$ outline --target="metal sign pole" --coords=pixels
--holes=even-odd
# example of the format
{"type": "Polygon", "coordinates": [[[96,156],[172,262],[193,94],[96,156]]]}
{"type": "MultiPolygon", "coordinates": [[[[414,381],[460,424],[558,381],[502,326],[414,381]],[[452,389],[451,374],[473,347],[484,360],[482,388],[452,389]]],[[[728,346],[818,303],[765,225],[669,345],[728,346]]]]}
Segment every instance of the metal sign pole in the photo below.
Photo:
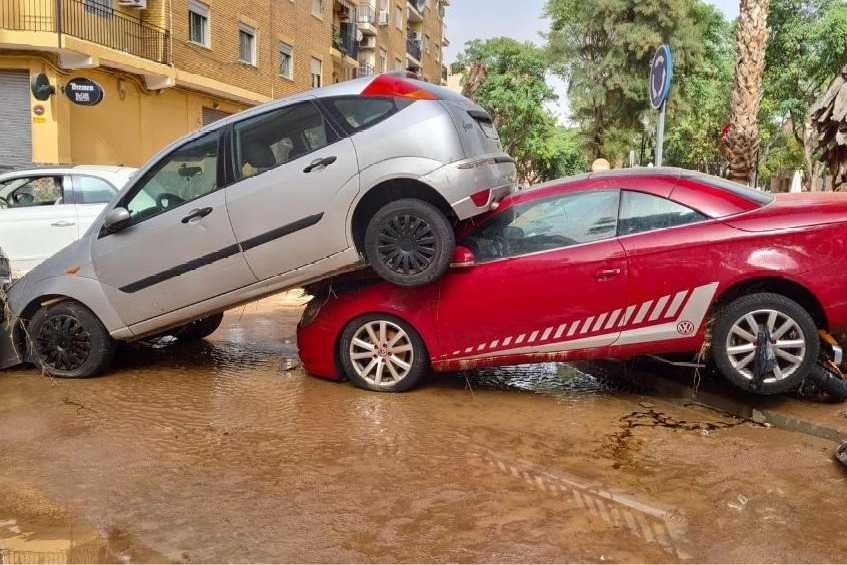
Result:
{"type": "Polygon", "coordinates": [[[665,116],[666,102],[662,102],[659,112],[656,133],[655,164],[656,167],[661,167],[663,160],[663,141],[665,125],[665,116]]]}

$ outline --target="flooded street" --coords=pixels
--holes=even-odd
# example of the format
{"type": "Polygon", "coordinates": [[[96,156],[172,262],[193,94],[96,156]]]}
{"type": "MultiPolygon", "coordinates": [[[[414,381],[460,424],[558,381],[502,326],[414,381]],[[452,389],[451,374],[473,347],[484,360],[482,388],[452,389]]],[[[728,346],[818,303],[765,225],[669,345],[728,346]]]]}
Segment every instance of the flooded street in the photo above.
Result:
{"type": "Polygon", "coordinates": [[[50,379],[31,369],[0,372],[0,563],[127,562],[682,562],[841,562],[847,554],[843,525],[847,472],[832,459],[833,442],[748,422],[698,406],[681,406],[625,385],[599,380],[570,367],[550,365],[459,375],[431,375],[420,388],[406,394],[380,394],[314,378],[290,366],[298,308],[277,298],[227,313],[223,326],[204,343],[135,345],[121,352],[115,368],[103,377],[77,380],[50,379]]]}

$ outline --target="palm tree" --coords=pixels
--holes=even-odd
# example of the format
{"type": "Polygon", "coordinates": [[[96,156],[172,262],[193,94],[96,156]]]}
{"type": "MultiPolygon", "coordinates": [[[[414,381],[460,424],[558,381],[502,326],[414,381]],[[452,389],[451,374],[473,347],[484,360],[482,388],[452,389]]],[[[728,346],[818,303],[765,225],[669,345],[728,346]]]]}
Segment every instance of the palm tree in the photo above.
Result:
{"type": "Polygon", "coordinates": [[[762,78],[768,34],[767,22],[770,0],[741,0],[739,20],[736,34],[737,50],[735,80],[731,96],[730,121],[731,126],[726,138],[728,161],[727,177],[751,185],[759,146],[759,140],[757,116],[762,95],[762,78]]]}

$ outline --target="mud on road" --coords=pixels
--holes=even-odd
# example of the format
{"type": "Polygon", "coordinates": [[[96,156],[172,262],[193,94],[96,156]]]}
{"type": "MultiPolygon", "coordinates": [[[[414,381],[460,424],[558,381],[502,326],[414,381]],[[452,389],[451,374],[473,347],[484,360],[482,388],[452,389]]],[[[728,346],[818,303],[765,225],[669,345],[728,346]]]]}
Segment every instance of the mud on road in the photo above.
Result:
{"type": "Polygon", "coordinates": [[[560,364],[459,375],[434,375],[409,394],[379,394],[311,377],[289,365],[299,307],[277,298],[227,313],[223,327],[204,343],[179,345],[147,344],[127,348],[111,373],[92,380],[53,380],[31,369],[0,372],[0,563],[125,562],[681,562],[840,562],[847,556],[843,519],[847,474],[831,457],[832,442],[760,425],[700,407],[674,404],[634,388],[597,379],[560,364]]]}

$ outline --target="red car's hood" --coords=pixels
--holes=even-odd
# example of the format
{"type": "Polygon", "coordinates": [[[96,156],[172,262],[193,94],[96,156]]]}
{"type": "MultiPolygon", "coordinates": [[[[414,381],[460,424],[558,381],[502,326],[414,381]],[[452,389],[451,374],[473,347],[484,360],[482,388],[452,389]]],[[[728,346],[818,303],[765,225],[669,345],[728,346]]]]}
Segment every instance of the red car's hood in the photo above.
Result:
{"type": "Polygon", "coordinates": [[[847,222],[847,193],[823,192],[814,193],[781,193],[775,195],[774,202],[758,210],[723,220],[729,225],[738,229],[755,232],[779,229],[788,229],[808,226],[843,222],[847,222]]]}

